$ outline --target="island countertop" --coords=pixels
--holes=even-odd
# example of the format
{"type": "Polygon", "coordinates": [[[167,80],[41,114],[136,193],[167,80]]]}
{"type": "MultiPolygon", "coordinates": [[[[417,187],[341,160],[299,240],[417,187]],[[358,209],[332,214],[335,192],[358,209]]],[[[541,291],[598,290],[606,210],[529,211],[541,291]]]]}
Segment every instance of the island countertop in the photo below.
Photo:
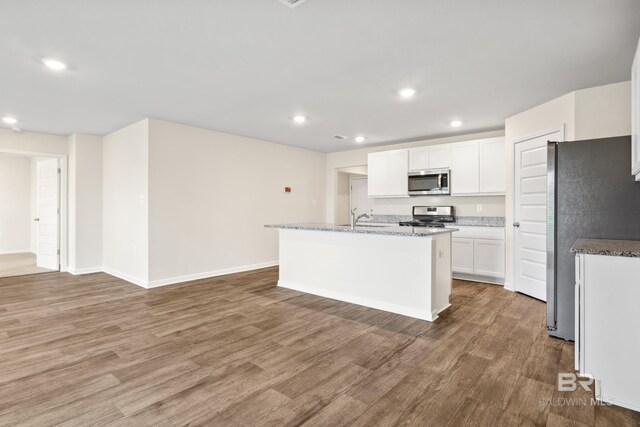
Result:
{"type": "Polygon", "coordinates": [[[628,257],[640,257],[640,241],[634,240],[618,240],[596,239],[589,239],[579,238],[575,243],[571,249],[571,253],[583,254],[628,257]]]}
{"type": "Polygon", "coordinates": [[[264,226],[267,228],[272,228],[294,230],[302,230],[326,232],[337,232],[367,234],[418,237],[429,237],[441,234],[457,231],[455,228],[437,228],[421,227],[399,226],[385,226],[359,225],[353,228],[349,225],[338,225],[323,223],[294,223],[290,224],[269,224],[264,226]]]}

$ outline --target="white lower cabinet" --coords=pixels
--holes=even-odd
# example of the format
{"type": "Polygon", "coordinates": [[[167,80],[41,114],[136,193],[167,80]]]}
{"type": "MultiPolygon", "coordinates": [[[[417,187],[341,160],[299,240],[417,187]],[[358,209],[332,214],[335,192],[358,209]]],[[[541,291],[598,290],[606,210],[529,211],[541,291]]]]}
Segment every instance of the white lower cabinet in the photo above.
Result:
{"type": "Polygon", "coordinates": [[[505,247],[504,240],[474,240],[474,273],[478,275],[503,278],[505,274],[505,247]]]}
{"type": "Polygon", "coordinates": [[[474,240],[466,238],[452,238],[452,268],[453,272],[458,272],[462,273],[473,274],[474,270],[474,240]]]}
{"type": "Polygon", "coordinates": [[[453,277],[468,280],[498,283],[502,284],[505,276],[505,256],[504,227],[471,227],[459,226],[457,231],[452,235],[452,265],[453,277]]]}
{"type": "Polygon", "coordinates": [[[576,255],[576,368],[581,375],[594,378],[596,386],[596,397],[606,403],[610,403],[640,412],[640,387],[638,383],[637,365],[640,360],[640,311],[638,307],[640,300],[640,258],[582,254],[576,255]]]}

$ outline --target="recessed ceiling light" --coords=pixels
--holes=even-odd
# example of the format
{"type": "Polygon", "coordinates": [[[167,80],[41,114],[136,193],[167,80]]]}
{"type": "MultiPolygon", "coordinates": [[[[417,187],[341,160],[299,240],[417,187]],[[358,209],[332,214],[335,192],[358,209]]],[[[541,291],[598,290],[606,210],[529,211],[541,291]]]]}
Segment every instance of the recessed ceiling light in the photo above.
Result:
{"type": "Polygon", "coordinates": [[[46,66],[52,70],[57,71],[61,71],[66,69],[67,65],[63,62],[59,60],[51,58],[46,58],[42,60],[42,61],[46,66]]]}
{"type": "Polygon", "coordinates": [[[3,118],[3,122],[7,124],[12,125],[17,123],[17,119],[16,119],[13,117],[6,116],[4,117],[3,118]]]}
{"type": "Polygon", "coordinates": [[[300,124],[305,123],[307,119],[305,116],[301,115],[297,115],[293,117],[293,121],[296,123],[300,124]]]}
{"type": "Polygon", "coordinates": [[[365,141],[365,137],[363,136],[356,136],[355,138],[355,142],[360,143],[364,142],[365,141]]]}
{"type": "Polygon", "coordinates": [[[399,95],[404,98],[410,98],[414,96],[416,92],[416,90],[412,88],[404,88],[399,91],[399,95]]]}
{"type": "Polygon", "coordinates": [[[462,121],[458,120],[454,120],[450,122],[450,125],[453,127],[460,127],[462,125],[462,121]]]}

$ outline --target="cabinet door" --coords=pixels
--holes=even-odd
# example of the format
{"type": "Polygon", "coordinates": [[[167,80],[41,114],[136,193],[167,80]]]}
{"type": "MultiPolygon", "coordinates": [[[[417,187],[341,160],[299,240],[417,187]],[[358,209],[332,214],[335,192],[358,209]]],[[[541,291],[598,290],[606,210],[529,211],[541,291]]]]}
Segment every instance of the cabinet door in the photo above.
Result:
{"type": "Polygon", "coordinates": [[[453,272],[473,274],[474,270],[474,240],[465,238],[452,238],[452,270],[453,272]]]}
{"type": "Polygon", "coordinates": [[[452,195],[476,194],[480,192],[479,177],[479,150],[477,141],[468,142],[453,144],[451,147],[451,182],[450,184],[452,195]]]}
{"type": "Polygon", "coordinates": [[[408,196],[408,150],[394,150],[388,152],[388,190],[387,195],[392,196],[408,196]]]}
{"type": "Polygon", "coordinates": [[[428,155],[429,165],[429,169],[441,169],[450,168],[451,164],[451,144],[442,144],[440,145],[430,146],[428,155]]]}
{"type": "Polygon", "coordinates": [[[371,197],[387,195],[389,182],[388,157],[387,152],[380,152],[376,153],[372,153],[368,155],[368,195],[371,197]]]}
{"type": "Polygon", "coordinates": [[[474,264],[474,273],[478,275],[503,278],[505,274],[505,248],[504,241],[500,240],[482,240],[476,239],[474,242],[474,264]]]}
{"type": "Polygon", "coordinates": [[[409,150],[409,170],[412,171],[424,170],[429,168],[429,151],[428,147],[420,147],[418,148],[414,148],[409,150]]]}
{"type": "Polygon", "coordinates": [[[506,167],[505,156],[505,146],[503,138],[495,138],[479,142],[480,156],[480,193],[505,193],[506,189],[505,182],[505,171],[506,167]]]}

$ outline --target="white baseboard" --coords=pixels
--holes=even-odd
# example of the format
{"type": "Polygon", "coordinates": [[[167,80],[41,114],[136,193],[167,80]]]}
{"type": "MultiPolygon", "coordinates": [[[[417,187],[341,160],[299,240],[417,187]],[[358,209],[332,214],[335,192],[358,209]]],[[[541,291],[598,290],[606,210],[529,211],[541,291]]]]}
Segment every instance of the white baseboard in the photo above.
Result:
{"type": "Polygon", "coordinates": [[[383,302],[354,296],[303,285],[296,284],[289,282],[279,280],[277,286],[331,299],[359,305],[380,310],[433,322],[438,318],[437,314],[450,306],[450,304],[434,313],[427,310],[422,310],[383,302]]]}
{"type": "Polygon", "coordinates": [[[224,269],[173,277],[149,281],[146,287],[151,288],[186,282],[214,277],[253,270],[270,267],[278,265],[278,260],[272,261],[224,269]]]}
{"type": "Polygon", "coordinates": [[[104,271],[103,267],[89,267],[87,268],[81,268],[77,269],[73,268],[68,268],[67,270],[70,274],[77,275],[82,275],[95,273],[102,272],[104,271]]]}
{"type": "Polygon", "coordinates": [[[485,283],[493,284],[498,285],[504,285],[504,279],[490,277],[473,275],[462,273],[456,273],[452,273],[452,278],[455,279],[485,283]]]}
{"type": "Polygon", "coordinates": [[[102,271],[108,274],[126,281],[144,288],[148,288],[148,281],[143,279],[138,278],[122,272],[113,269],[108,267],[102,267],[102,271]]]}
{"type": "Polygon", "coordinates": [[[275,266],[280,262],[276,261],[272,261],[223,269],[205,272],[154,280],[150,281],[135,277],[125,273],[107,267],[103,267],[94,269],[82,269],[81,272],[72,272],[72,274],[87,274],[101,271],[116,277],[147,289],[192,281],[225,275],[275,266]]]}
{"type": "Polygon", "coordinates": [[[0,255],[6,255],[19,254],[23,254],[32,253],[30,249],[25,249],[23,250],[4,251],[0,251],[0,255]]]}

